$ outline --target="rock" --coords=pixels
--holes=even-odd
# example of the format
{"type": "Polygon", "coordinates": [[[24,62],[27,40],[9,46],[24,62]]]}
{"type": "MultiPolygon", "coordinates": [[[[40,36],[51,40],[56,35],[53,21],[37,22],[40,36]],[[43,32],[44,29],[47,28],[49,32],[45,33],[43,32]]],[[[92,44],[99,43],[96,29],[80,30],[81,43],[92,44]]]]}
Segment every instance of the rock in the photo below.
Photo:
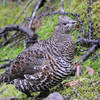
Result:
{"type": "Polygon", "coordinates": [[[42,100],[64,100],[63,96],[57,92],[53,92],[55,93],[52,93],[46,98],[42,100]]]}

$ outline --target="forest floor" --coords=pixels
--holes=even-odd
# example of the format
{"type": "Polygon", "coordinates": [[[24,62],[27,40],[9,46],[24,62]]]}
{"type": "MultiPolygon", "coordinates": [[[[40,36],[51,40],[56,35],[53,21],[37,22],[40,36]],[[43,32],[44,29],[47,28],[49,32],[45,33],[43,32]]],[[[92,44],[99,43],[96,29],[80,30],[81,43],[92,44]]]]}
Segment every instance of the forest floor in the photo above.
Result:
{"type": "MultiPolygon", "coordinates": [[[[68,87],[64,86],[63,88],[59,87],[55,87],[50,90],[51,93],[55,91],[56,91],[63,95],[64,96],[69,96],[72,98],[69,100],[80,100],[80,97],[75,93],[74,89],[78,90],[77,91],[84,100],[100,100],[100,55],[97,59],[93,60],[90,59],[98,53],[98,54],[100,53],[100,49],[97,49],[86,61],[81,64],[83,71],[81,76],[77,77],[77,75],[74,75],[76,76],[66,78],[62,83],[63,84],[78,80],[80,81],[81,85],[69,86],[68,87]],[[91,76],[89,73],[87,69],[87,66],[93,69],[94,72],[91,76]]],[[[84,20],[86,31],[88,31],[88,21],[86,17],[87,15],[87,0],[82,0],[84,1],[79,0],[75,0],[69,1],[71,0],[66,0],[65,4],[65,8],[64,8],[66,12],[80,13],[81,15],[81,19],[84,20]]],[[[49,38],[53,32],[54,30],[54,28],[58,21],[59,15],[53,15],[55,16],[51,16],[45,17],[41,19],[41,23],[38,27],[36,31],[37,34],[42,37],[43,40],[49,38]]],[[[9,48],[9,45],[0,49],[0,59],[13,59],[19,54],[23,51],[24,46],[23,43],[20,44],[11,48],[9,48]]],[[[92,5],[92,20],[94,24],[94,38],[96,38],[100,36],[100,14],[98,14],[100,11],[100,2],[99,0],[93,4],[92,5]]],[[[24,98],[25,100],[26,96],[24,93],[17,91],[13,85],[9,85],[3,84],[0,88],[0,98],[9,97],[24,98]]],[[[74,61],[76,62],[82,55],[84,55],[88,47],[83,47],[80,45],[76,45],[77,50],[74,61]]],[[[13,6],[14,5],[9,5],[5,7],[1,5],[0,6],[0,13],[2,13],[2,15],[0,15],[0,20],[2,20],[8,13],[11,9],[13,6]]],[[[60,8],[60,1],[58,0],[58,1],[54,3],[54,5],[49,4],[49,3],[39,10],[38,13],[42,10],[46,8],[47,6],[51,8],[55,8],[56,10],[60,8]]],[[[1,23],[0,24],[0,28],[6,25],[13,24],[14,20],[14,18],[10,17],[9,16],[6,20],[1,23]]],[[[82,34],[79,30],[78,28],[72,30],[71,33],[74,41],[76,41],[78,36],[82,34]]],[[[18,13],[19,13],[23,10],[22,9],[19,5],[11,16],[17,17],[18,13]]],[[[23,15],[18,21],[17,24],[23,19],[23,15]]],[[[3,73],[5,69],[1,70],[0,69],[0,73],[3,73]]],[[[38,94],[39,93],[33,93],[32,95],[34,96],[38,94]]],[[[33,98],[27,98],[30,100],[32,99],[33,100],[33,98]]],[[[70,16],[73,18],[75,17],[70,16]]],[[[29,13],[31,13],[30,11],[29,13]]],[[[0,64],[2,64],[1,62],[0,64]]]]}

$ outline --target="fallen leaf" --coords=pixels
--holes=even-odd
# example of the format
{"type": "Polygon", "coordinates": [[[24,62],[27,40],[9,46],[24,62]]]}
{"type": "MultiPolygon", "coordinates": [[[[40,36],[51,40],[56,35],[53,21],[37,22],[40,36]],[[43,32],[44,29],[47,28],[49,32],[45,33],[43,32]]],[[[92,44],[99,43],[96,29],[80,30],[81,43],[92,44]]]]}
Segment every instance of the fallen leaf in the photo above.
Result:
{"type": "Polygon", "coordinates": [[[81,84],[80,80],[74,80],[76,81],[69,82],[63,85],[69,87],[70,87],[78,85],[78,86],[82,86],[82,82],[81,84]]]}
{"type": "Polygon", "coordinates": [[[87,66],[86,69],[88,70],[88,74],[91,76],[93,76],[94,72],[95,73],[94,69],[91,68],[87,66]]]}

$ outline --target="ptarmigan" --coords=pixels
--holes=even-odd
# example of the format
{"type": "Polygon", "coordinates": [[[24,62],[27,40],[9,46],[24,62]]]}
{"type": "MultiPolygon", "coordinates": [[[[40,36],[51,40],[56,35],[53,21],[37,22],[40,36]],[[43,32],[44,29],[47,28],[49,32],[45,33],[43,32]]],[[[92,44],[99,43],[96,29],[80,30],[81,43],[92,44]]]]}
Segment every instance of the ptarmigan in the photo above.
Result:
{"type": "Polygon", "coordinates": [[[75,52],[75,48],[73,43],[72,38],[70,34],[70,30],[71,30],[73,26],[75,26],[76,23],[77,22],[66,16],[60,16],[59,19],[59,21],[55,28],[55,30],[53,34],[49,39],[38,42],[26,49],[20,54],[16,57],[16,58],[12,63],[8,70],[7,70],[1,75],[0,76],[0,83],[6,82],[7,83],[13,83],[18,90],[23,92],[27,94],[28,95],[33,92],[38,91],[44,91],[49,89],[58,84],[68,76],[72,73],[73,65],[73,60],[75,52]]]}

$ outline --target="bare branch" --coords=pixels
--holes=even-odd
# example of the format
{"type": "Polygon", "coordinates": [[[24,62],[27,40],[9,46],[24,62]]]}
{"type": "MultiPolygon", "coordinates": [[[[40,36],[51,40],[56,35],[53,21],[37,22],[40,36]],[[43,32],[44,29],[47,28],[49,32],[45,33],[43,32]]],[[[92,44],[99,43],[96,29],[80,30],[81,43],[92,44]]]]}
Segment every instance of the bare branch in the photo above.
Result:
{"type": "Polygon", "coordinates": [[[9,61],[1,65],[0,64],[0,69],[3,69],[7,67],[10,67],[10,65],[12,61],[13,60],[9,61]]]}
{"type": "MultiPolygon", "coordinates": [[[[26,4],[24,8],[25,9],[26,9],[31,5],[34,0],[29,0],[26,4]]],[[[25,11],[22,11],[19,16],[18,16],[14,22],[15,25],[16,23],[20,17],[21,17],[24,12],[25,11]]]]}
{"type": "Polygon", "coordinates": [[[43,16],[51,16],[57,14],[62,15],[66,15],[71,14],[69,15],[76,16],[77,14],[78,13],[67,12],[55,11],[54,12],[50,12],[43,14],[42,14],[38,16],[36,16],[36,19],[38,19],[42,17],[43,16]]]}
{"type": "Polygon", "coordinates": [[[26,17],[26,10],[22,1],[20,0],[19,1],[23,9],[24,15],[24,20],[26,17]]]}
{"type": "Polygon", "coordinates": [[[61,0],[61,7],[59,11],[62,12],[64,12],[64,1],[66,0],[61,0]]]}
{"type": "Polygon", "coordinates": [[[12,61],[9,59],[2,59],[4,60],[0,60],[0,62],[12,61]]]}
{"type": "Polygon", "coordinates": [[[76,94],[78,96],[79,96],[80,99],[83,100],[84,100],[82,96],[81,97],[80,95],[74,87],[73,90],[76,94]]]}
{"type": "Polygon", "coordinates": [[[94,52],[97,46],[98,45],[93,45],[86,53],[86,54],[82,56],[82,61],[85,61],[90,54],[94,52]]]}
{"type": "Polygon", "coordinates": [[[97,54],[90,59],[92,60],[96,60],[96,57],[97,59],[100,55],[100,54],[97,54]]]}
{"type": "Polygon", "coordinates": [[[95,40],[91,40],[83,38],[79,38],[75,43],[76,44],[80,43],[84,43],[88,45],[91,44],[95,44],[99,45],[99,39],[95,40]]]}
{"type": "Polygon", "coordinates": [[[84,35],[81,37],[85,38],[86,32],[86,30],[85,30],[83,21],[80,19],[80,14],[77,14],[75,15],[81,26],[82,35],[84,35]]]}
{"type": "MultiPolygon", "coordinates": [[[[32,24],[35,18],[37,10],[38,10],[40,6],[43,1],[44,0],[39,0],[35,8],[33,13],[32,14],[31,20],[30,20],[28,28],[31,29],[32,29],[32,24]]],[[[27,46],[27,44],[31,43],[35,43],[35,40],[37,40],[37,37],[34,38],[34,42],[33,40],[32,42],[33,39],[30,39],[26,37],[26,42],[24,42],[24,50],[27,46]],[[27,41],[28,40],[30,41],[27,41]]],[[[33,31],[34,31],[34,30],[33,29],[33,31]]]]}
{"type": "Polygon", "coordinates": [[[88,28],[89,26],[89,32],[88,33],[89,37],[87,38],[92,39],[93,37],[92,38],[93,29],[93,25],[92,27],[93,24],[91,18],[91,7],[90,7],[92,3],[91,0],[88,0],[88,14],[89,24],[88,28]]]}
{"type": "Polygon", "coordinates": [[[16,3],[16,4],[9,13],[10,14],[5,15],[7,16],[3,18],[0,22],[0,24],[10,16],[10,15],[16,8],[19,4],[19,2],[16,3]]]}
{"type": "Polygon", "coordinates": [[[32,17],[29,23],[29,29],[31,29],[34,18],[35,20],[36,13],[39,8],[40,5],[43,0],[39,0],[36,6],[32,15],[32,17]]]}
{"type": "Polygon", "coordinates": [[[87,59],[96,49],[97,45],[94,45],[82,56],[76,63],[84,62],[86,59],[87,61],[87,59]]]}
{"type": "Polygon", "coordinates": [[[24,26],[16,25],[11,25],[7,26],[0,30],[0,37],[4,34],[6,33],[4,32],[15,31],[19,31],[25,33],[27,36],[32,37],[33,37],[34,33],[33,31],[28,28],[24,26]]]}

